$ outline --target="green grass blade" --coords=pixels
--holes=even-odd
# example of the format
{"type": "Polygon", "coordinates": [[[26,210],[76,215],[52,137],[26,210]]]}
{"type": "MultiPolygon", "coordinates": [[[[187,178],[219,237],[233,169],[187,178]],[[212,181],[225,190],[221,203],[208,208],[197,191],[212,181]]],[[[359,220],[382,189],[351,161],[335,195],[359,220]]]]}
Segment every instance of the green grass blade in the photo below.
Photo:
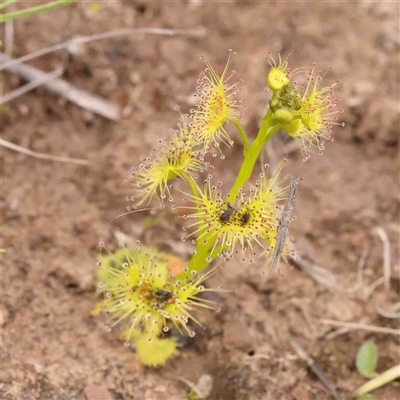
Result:
{"type": "Polygon", "coordinates": [[[19,0],[7,0],[1,4],[0,5],[0,10],[18,1],[19,0]]]}
{"type": "Polygon", "coordinates": [[[25,17],[36,14],[41,12],[45,12],[50,10],[76,2],[78,0],[55,0],[55,1],[47,3],[37,6],[0,15],[0,23],[2,23],[13,20],[25,17]]]}

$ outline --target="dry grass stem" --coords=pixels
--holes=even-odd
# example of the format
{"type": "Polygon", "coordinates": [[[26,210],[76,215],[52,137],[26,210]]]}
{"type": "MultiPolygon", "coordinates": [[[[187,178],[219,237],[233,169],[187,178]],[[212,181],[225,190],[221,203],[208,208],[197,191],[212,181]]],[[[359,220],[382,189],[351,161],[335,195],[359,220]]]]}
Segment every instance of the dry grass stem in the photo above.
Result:
{"type": "Polygon", "coordinates": [[[271,265],[271,269],[276,272],[278,265],[285,243],[293,213],[296,195],[299,181],[299,177],[292,177],[290,183],[290,190],[289,195],[287,201],[282,210],[279,219],[279,224],[277,232],[277,237],[272,260],[271,265]]]}
{"type": "Polygon", "coordinates": [[[331,290],[351,294],[362,288],[363,284],[363,276],[365,264],[369,251],[368,245],[364,246],[364,247],[359,259],[357,269],[357,283],[349,288],[345,288],[339,285],[336,280],[335,276],[327,270],[319,266],[313,262],[303,259],[299,259],[289,258],[289,262],[294,266],[300,269],[304,272],[311,276],[314,280],[331,290]]]}
{"type": "Polygon", "coordinates": [[[102,40],[118,36],[125,35],[135,34],[139,33],[169,36],[183,35],[203,38],[206,34],[205,28],[200,27],[190,30],[181,30],[154,28],[126,28],[118,29],[103,33],[80,37],[77,37],[61,43],[34,52],[13,60],[2,61],[0,67],[0,71],[5,70],[17,65],[34,59],[47,54],[67,48],[72,45],[78,45],[98,40],[102,40]]]}
{"type": "MultiPolygon", "coordinates": [[[[13,50],[14,42],[14,21],[10,20],[12,21],[7,21],[4,25],[4,50],[7,54],[11,55],[13,50]]],[[[10,12],[14,5],[12,3],[10,6],[10,12]]]]}
{"type": "MultiPolygon", "coordinates": [[[[340,328],[333,330],[333,331],[326,334],[324,336],[327,340],[331,340],[338,336],[348,333],[351,329],[347,327],[340,327],[340,328]]],[[[359,323],[367,324],[369,323],[369,319],[365,318],[362,318],[359,323]]]]}
{"type": "Polygon", "coordinates": [[[60,77],[64,71],[64,67],[58,67],[51,72],[46,74],[41,78],[32,81],[4,95],[0,100],[0,106],[7,103],[38,87],[44,85],[49,82],[55,79],[60,77]]]}
{"type": "Polygon", "coordinates": [[[377,288],[384,283],[385,283],[385,277],[383,276],[373,282],[370,286],[366,288],[364,296],[365,299],[368,299],[377,288]]]}
{"type": "Polygon", "coordinates": [[[381,227],[377,227],[374,231],[381,239],[383,243],[383,265],[384,283],[385,289],[387,292],[390,288],[391,268],[390,263],[391,265],[390,254],[390,243],[387,235],[385,231],[381,227]]]}
{"type": "Polygon", "coordinates": [[[372,325],[370,325],[359,323],[344,322],[340,321],[325,319],[320,319],[319,321],[323,324],[328,325],[345,327],[351,329],[356,329],[379,333],[383,333],[396,335],[400,335],[400,329],[396,329],[388,328],[372,325]]]}
{"type": "Polygon", "coordinates": [[[400,307],[400,302],[396,302],[398,303],[393,304],[388,311],[385,310],[379,306],[376,307],[376,311],[382,316],[391,319],[396,319],[400,318],[400,311],[399,313],[400,307]]]}
{"type": "MultiPolygon", "coordinates": [[[[119,106],[100,97],[88,93],[61,79],[54,79],[41,85],[48,90],[57,94],[82,107],[111,120],[119,120],[121,113],[121,111],[119,106]]],[[[44,81],[48,78],[48,74],[33,67],[25,64],[20,64],[8,68],[9,72],[15,73],[17,75],[28,81],[44,81]]],[[[1,64],[12,59],[7,55],[0,52],[1,64]]]]}
{"type": "Polygon", "coordinates": [[[59,162],[70,163],[82,165],[89,165],[90,163],[88,160],[78,159],[60,156],[55,156],[43,153],[36,152],[14,144],[10,142],[0,138],[0,146],[13,150],[26,155],[41,159],[49,160],[59,162]]]}
{"type": "Polygon", "coordinates": [[[332,395],[336,400],[340,400],[340,397],[333,383],[329,379],[323,371],[315,362],[311,357],[305,350],[301,344],[298,339],[292,336],[289,341],[293,349],[301,359],[303,359],[314,373],[320,380],[325,387],[329,390],[332,395]]]}

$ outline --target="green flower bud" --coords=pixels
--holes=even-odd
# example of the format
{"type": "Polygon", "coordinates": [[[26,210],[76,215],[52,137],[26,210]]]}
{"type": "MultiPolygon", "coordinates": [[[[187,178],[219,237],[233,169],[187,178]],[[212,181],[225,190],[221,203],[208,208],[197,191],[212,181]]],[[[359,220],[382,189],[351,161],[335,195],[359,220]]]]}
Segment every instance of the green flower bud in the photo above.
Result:
{"type": "Polygon", "coordinates": [[[293,137],[296,137],[299,133],[301,130],[301,123],[300,119],[293,119],[292,122],[283,125],[282,128],[285,131],[290,135],[293,137]]]}
{"type": "Polygon", "coordinates": [[[272,98],[269,103],[270,105],[271,110],[275,112],[275,111],[279,109],[281,105],[281,103],[279,99],[275,97],[276,98],[272,98]]]}
{"type": "Polygon", "coordinates": [[[290,111],[282,109],[278,109],[274,114],[274,118],[281,124],[289,124],[293,121],[294,117],[294,116],[290,111]]]}

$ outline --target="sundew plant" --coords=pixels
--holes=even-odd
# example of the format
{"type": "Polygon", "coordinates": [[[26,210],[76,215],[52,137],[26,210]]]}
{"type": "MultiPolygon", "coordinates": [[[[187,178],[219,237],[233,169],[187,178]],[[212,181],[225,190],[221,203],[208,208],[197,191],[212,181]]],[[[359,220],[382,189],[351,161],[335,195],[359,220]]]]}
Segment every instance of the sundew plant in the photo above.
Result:
{"type": "Polygon", "coordinates": [[[101,256],[97,276],[100,295],[97,310],[107,313],[107,329],[117,328],[126,346],[134,346],[138,360],[147,366],[159,366],[176,353],[178,344],[170,329],[183,335],[194,336],[193,326],[200,323],[196,318],[196,310],[219,310],[215,303],[206,299],[202,292],[215,290],[205,286],[205,281],[219,270],[218,265],[236,257],[251,263],[257,260],[261,269],[277,263],[276,257],[287,257],[292,251],[287,245],[284,236],[280,235],[291,185],[281,182],[280,173],[283,163],[272,173],[268,173],[268,165],[262,166],[262,172],[252,180],[253,171],[263,149],[275,133],[282,130],[299,142],[305,161],[314,150],[322,154],[325,142],[331,140],[332,125],[341,125],[337,120],[337,105],[340,101],[333,95],[338,83],[322,86],[323,74],[314,63],[310,69],[289,69],[289,58],[282,60],[279,54],[277,62],[269,54],[267,61],[271,68],[266,80],[270,95],[267,111],[261,122],[256,138],[251,142],[240,121],[245,106],[239,95],[242,83],[231,68],[232,58],[236,55],[230,50],[225,68],[220,75],[203,57],[206,68],[199,75],[195,95],[198,101],[186,116],[181,116],[177,126],[167,138],[160,138],[158,147],[132,170],[129,180],[133,193],[128,199],[133,202],[127,213],[151,207],[156,203],[176,209],[180,208],[176,218],[182,218],[185,225],[182,239],[194,248],[192,257],[187,262],[172,255],[163,253],[152,247],[137,246],[101,256]],[[216,157],[223,159],[234,143],[226,128],[228,124],[237,129],[243,148],[243,157],[240,165],[230,163],[226,168],[237,173],[235,181],[227,194],[222,189],[222,183],[213,178],[214,167],[209,161],[216,157]],[[305,85],[297,84],[294,77],[306,73],[305,85]],[[210,265],[219,258],[217,266],[210,265]],[[182,190],[182,182],[187,186],[182,190]]]}

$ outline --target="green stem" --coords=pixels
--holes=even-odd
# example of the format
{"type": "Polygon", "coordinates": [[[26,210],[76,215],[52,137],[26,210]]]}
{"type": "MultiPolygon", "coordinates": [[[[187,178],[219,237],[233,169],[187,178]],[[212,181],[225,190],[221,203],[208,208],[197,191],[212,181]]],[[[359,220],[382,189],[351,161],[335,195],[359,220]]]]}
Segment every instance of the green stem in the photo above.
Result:
{"type": "Polygon", "coordinates": [[[207,260],[209,256],[213,261],[221,251],[221,247],[217,247],[211,252],[214,243],[207,243],[205,246],[200,240],[201,244],[202,245],[198,245],[197,248],[196,254],[189,260],[188,265],[188,272],[183,272],[178,276],[177,280],[184,280],[191,277],[191,271],[195,271],[200,274],[204,269],[208,267],[212,261],[207,260]]]}
{"type": "Polygon", "coordinates": [[[4,3],[0,4],[0,10],[18,1],[16,0],[6,0],[4,3]]]}
{"type": "Polygon", "coordinates": [[[78,0],[55,0],[55,1],[48,3],[21,10],[0,15],[0,23],[2,23],[20,18],[32,15],[34,14],[51,10],[61,6],[67,5],[75,2],[78,0]]]}
{"type": "Polygon", "coordinates": [[[282,126],[278,124],[271,126],[272,123],[271,118],[273,113],[270,110],[262,121],[260,128],[256,138],[252,144],[249,148],[245,157],[238,175],[234,184],[226,201],[232,203],[234,203],[236,195],[238,194],[240,187],[241,189],[251,176],[256,162],[264,146],[270,139],[282,126]]]}
{"type": "MultiPolygon", "coordinates": [[[[187,174],[185,174],[181,176],[189,185],[198,214],[201,210],[200,209],[200,202],[198,198],[199,193],[195,182],[192,177],[187,174]]],[[[196,250],[196,255],[192,257],[192,258],[189,263],[189,269],[195,269],[193,265],[192,259],[195,258],[197,259],[199,257],[196,257],[197,253],[201,253],[201,256],[204,252],[203,246],[204,248],[205,246],[201,241],[197,241],[196,250]]],[[[197,236],[201,236],[204,232],[204,230],[200,230],[197,236]]],[[[204,256],[204,259],[207,258],[208,254],[207,256],[204,256]]]]}
{"type": "MultiPolygon", "coordinates": [[[[255,164],[263,147],[275,133],[279,130],[281,126],[277,124],[273,125],[272,118],[272,112],[269,110],[264,119],[262,120],[260,128],[256,138],[250,147],[244,130],[239,123],[235,123],[243,139],[244,147],[244,159],[240,171],[227,199],[227,202],[234,203],[235,197],[239,191],[251,176],[255,164]]],[[[214,241],[206,234],[202,239],[197,241],[196,253],[190,260],[188,264],[189,271],[194,270],[200,272],[206,268],[218,255],[223,250],[219,247],[211,251],[214,245],[214,241]],[[207,240],[207,244],[203,244],[203,240],[207,240]]],[[[182,273],[179,279],[183,278],[188,274],[182,273]]],[[[204,232],[199,232],[200,237],[204,232]]]]}
{"type": "Polygon", "coordinates": [[[243,152],[246,157],[249,147],[249,144],[247,136],[242,126],[237,120],[233,120],[233,122],[237,128],[239,132],[242,139],[244,148],[243,152]]]}
{"type": "Polygon", "coordinates": [[[370,380],[357,389],[356,395],[359,396],[366,394],[400,377],[400,364],[389,369],[370,380]]]}
{"type": "Polygon", "coordinates": [[[197,208],[197,211],[200,211],[199,210],[198,191],[195,183],[192,177],[187,174],[182,174],[182,179],[189,185],[193,198],[193,200],[197,208]]]}
{"type": "Polygon", "coordinates": [[[210,257],[213,259],[218,255],[221,249],[219,248],[214,249],[211,254],[211,252],[214,242],[208,242],[207,244],[203,244],[201,239],[198,243],[201,243],[201,245],[197,247],[196,253],[190,260],[188,264],[189,270],[197,270],[195,271],[200,272],[203,270],[209,265],[211,261],[207,261],[207,258],[210,257]]]}

